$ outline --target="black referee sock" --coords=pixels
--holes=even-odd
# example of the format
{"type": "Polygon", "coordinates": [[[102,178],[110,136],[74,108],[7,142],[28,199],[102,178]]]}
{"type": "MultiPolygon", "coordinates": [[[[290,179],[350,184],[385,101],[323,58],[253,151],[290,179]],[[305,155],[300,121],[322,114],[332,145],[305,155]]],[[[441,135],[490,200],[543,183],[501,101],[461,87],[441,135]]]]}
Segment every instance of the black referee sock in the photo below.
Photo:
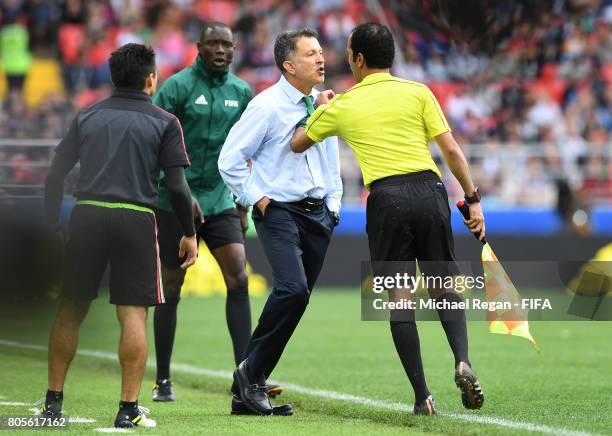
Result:
{"type": "Polygon", "coordinates": [[[161,305],[155,307],[154,318],[154,326],[155,346],[157,365],[157,380],[170,379],[170,363],[175,335],[177,319],[177,310],[178,300],[174,301],[167,300],[165,304],[161,305]]]}
{"type": "Polygon", "coordinates": [[[420,342],[415,321],[391,321],[390,324],[392,335],[397,352],[415,393],[415,402],[420,403],[426,399],[430,394],[426,384],[420,350],[420,342]]]}
{"type": "MultiPolygon", "coordinates": [[[[455,367],[462,361],[470,364],[468,356],[468,342],[465,312],[463,309],[438,309],[437,312],[455,358],[455,367]]],[[[439,301],[445,300],[449,302],[460,302],[464,301],[455,292],[448,292],[435,299],[439,301]]]]}
{"type": "Polygon", "coordinates": [[[227,289],[226,312],[226,317],[228,329],[232,340],[236,367],[246,358],[246,352],[251,335],[251,317],[250,304],[248,292],[248,285],[242,288],[231,290],[227,289]]]}

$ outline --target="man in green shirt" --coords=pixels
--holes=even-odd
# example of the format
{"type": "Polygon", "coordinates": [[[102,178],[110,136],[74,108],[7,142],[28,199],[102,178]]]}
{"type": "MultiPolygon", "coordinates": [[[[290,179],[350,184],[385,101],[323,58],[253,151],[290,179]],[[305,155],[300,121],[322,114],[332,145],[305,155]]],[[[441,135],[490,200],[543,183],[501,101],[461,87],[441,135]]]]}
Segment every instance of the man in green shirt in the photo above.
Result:
{"type": "MultiPolygon", "coordinates": [[[[194,64],[167,79],[152,100],[155,104],[178,117],[183,127],[186,150],[193,165],[185,172],[192,196],[198,237],[204,240],[221,269],[227,289],[226,313],[229,332],[232,339],[236,365],[242,361],[251,335],[251,321],[244,244],[244,234],[248,226],[246,210],[237,211],[232,195],[222,180],[217,165],[219,154],[229,130],[240,117],[251,98],[251,90],[248,84],[228,71],[234,53],[234,42],[231,30],[224,23],[212,22],[204,26],[198,44],[198,55],[194,64]]],[[[175,401],[170,380],[170,362],[176,326],[176,312],[186,271],[180,269],[181,259],[177,258],[180,227],[176,217],[171,210],[164,177],[160,183],[158,219],[160,255],[166,304],[156,307],[154,321],[157,368],[157,382],[153,392],[153,401],[175,401]]]]}

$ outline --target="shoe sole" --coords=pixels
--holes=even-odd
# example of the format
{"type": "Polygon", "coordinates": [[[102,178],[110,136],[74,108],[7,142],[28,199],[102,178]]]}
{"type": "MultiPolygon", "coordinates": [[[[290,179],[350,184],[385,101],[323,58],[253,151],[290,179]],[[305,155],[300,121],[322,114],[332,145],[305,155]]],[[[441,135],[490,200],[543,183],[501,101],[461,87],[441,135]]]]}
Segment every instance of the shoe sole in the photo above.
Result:
{"type": "MultiPolygon", "coordinates": [[[[290,407],[278,406],[274,406],[272,416],[293,416],[293,409],[290,407]]],[[[257,415],[249,410],[236,410],[231,410],[231,415],[241,416],[248,415],[257,415]]]]}
{"type": "Polygon", "coordinates": [[[153,400],[151,401],[158,402],[176,402],[176,398],[174,397],[156,397],[151,399],[153,400]]]}
{"type": "Polygon", "coordinates": [[[466,374],[455,377],[455,382],[457,386],[461,391],[461,395],[463,406],[467,409],[479,409],[483,406],[484,398],[480,385],[476,378],[466,374]]]}
{"type": "MultiPolygon", "coordinates": [[[[270,412],[260,410],[247,401],[240,395],[241,399],[242,399],[245,406],[256,415],[267,416],[272,415],[273,410],[268,411],[270,412]]],[[[241,394],[245,389],[247,387],[243,387],[240,381],[240,377],[238,375],[238,369],[236,369],[233,374],[233,378],[239,387],[241,394]]]]}

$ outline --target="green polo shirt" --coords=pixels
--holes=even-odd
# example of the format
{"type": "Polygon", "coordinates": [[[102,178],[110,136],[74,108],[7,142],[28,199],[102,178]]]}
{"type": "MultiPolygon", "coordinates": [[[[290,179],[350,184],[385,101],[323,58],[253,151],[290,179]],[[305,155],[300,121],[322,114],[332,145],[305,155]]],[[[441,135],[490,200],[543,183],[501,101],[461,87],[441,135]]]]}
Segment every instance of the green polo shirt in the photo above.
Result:
{"type": "Polygon", "coordinates": [[[432,158],[429,148],[429,141],[442,133],[449,132],[450,128],[435,97],[426,85],[401,79],[386,73],[375,73],[367,76],[360,82],[344,93],[337,96],[328,104],[319,106],[307,122],[306,134],[312,141],[319,142],[330,136],[339,136],[345,139],[354,152],[362,172],[365,185],[368,189],[372,181],[389,176],[430,170],[440,175],[440,172],[432,158]]]}
{"type": "MultiPolygon", "coordinates": [[[[177,116],[182,125],[187,153],[192,165],[186,169],[186,178],[192,194],[198,201],[205,216],[215,215],[224,210],[235,207],[232,195],[224,183],[219,173],[217,161],[224,142],[230,129],[238,120],[252,97],[250,86],[246,82],[229,72],[220,74],[209,71],[199,55],[193,65],[177,73],[165,81],[153,98],[153,102],[163,109],[177,116]]],[[[172,211],[163,175],[160,182],[159,199],[159,208],[172,211]]]]}

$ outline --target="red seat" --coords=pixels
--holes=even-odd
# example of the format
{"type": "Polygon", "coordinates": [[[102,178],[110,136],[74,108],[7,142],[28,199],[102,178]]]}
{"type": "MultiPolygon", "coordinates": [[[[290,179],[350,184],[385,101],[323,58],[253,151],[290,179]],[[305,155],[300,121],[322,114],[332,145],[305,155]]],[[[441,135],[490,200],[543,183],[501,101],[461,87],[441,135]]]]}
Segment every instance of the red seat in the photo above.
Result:
{"type": "Polygon", "coordinates": [[[608,83],[608,84],[612,85],[612,63],[608,63],[602,67],[602,74],[604,78],[608,83]]]}
{"type": "Polygon", "coordinates": [[[58,38],[59,46],[62,57],[63,64],[68,65],[73,65],[79,61],[81,55],[81,51],[85,40],[85,30],[82,25],[72,24],[65,24],[59,27],[58,38]]]}
{"type": "Polygon", "coordinates": [[[552,80],[556,79],[558,70],[558,66],[559,65],[550,63],[551,64],[545,64],[541,69],[541,78],[544,79],[548,80],[552,80]]]}
{"type": "Polygon", "coordinates": [[[565,80],[559,79],[554,79],[550,80],[544,79],[538,79],[540,80],[533,81],[526,84],[527,89],[528,89],[533,93],[537,94],[542,92],[546,92],[552,99],[558,103],[562,103],[563,95],[566,89],[566,84],[565,80]]]}
{"type": "Polygon", "coordinates": [[[448,99],[451,94],[459,95],[463,93],[465,88],[465,84],[449,82],[438,81],[436,82],[431,82],[427,84],[435,96],[442,107],[445,108],[448,99]]]}

